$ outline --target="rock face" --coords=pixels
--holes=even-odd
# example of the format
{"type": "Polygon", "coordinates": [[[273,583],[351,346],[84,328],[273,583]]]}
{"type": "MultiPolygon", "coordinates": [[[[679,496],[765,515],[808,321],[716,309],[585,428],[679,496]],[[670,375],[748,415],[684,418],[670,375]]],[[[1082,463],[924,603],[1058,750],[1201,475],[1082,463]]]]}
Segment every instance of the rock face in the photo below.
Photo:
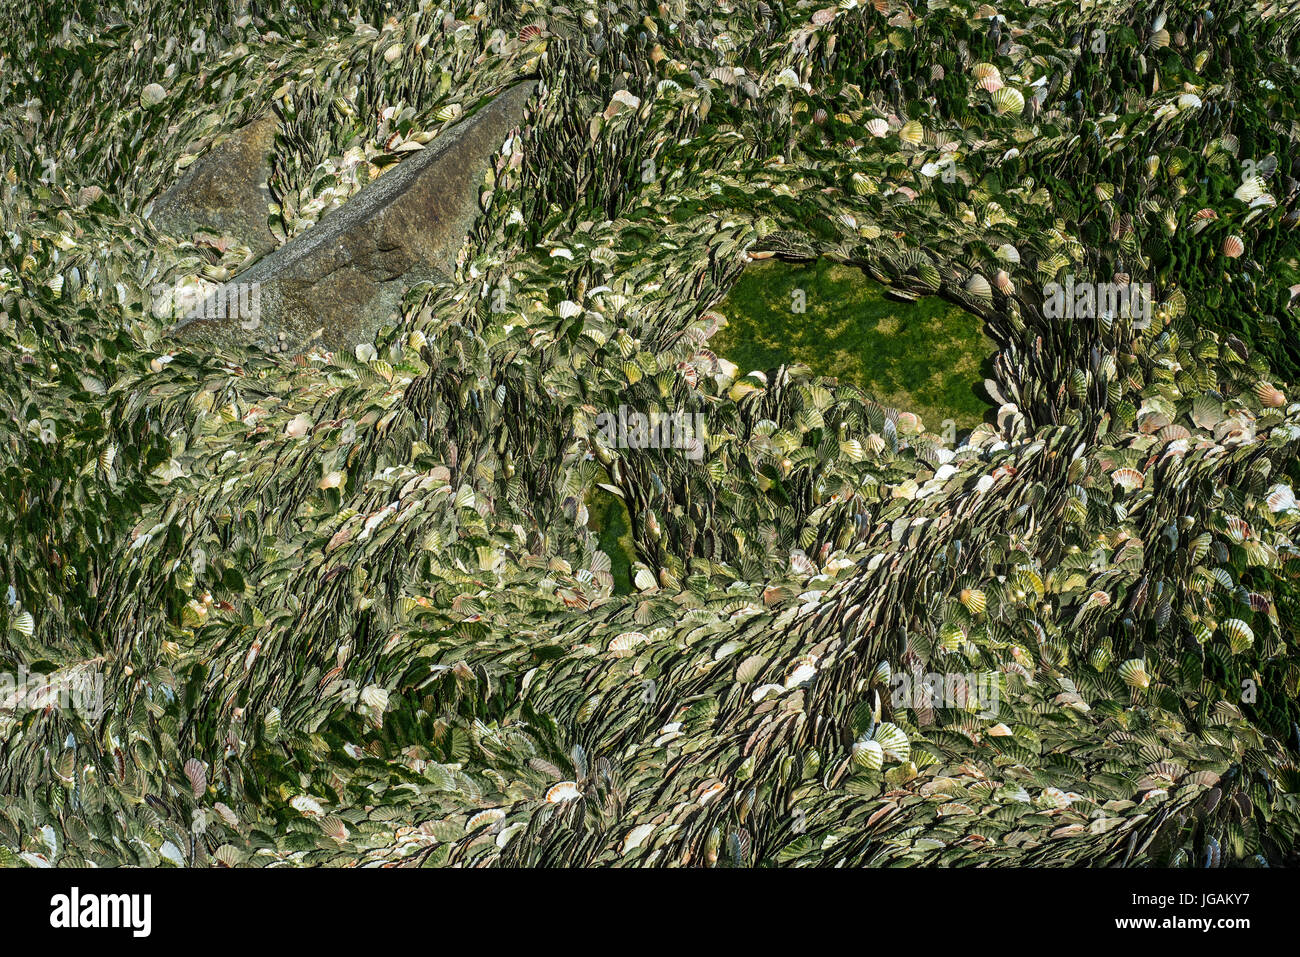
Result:
{"type": "Polygon", "coordinates": [[[274,249],[275,242],[267,224],[270,195],[268,183],[278,121],[274,114],[268,113],[239,129],[194,162],[170,190],[154,202],[151,221],[165,232],[187,237],[200,230],[234,237],[249,247],[256,257],[274,249]]]}
{"type": "Polygon", "coordinates": [[[222,307],[180,322],[172,332],[184,340],[212,342],[232,349],[255,344],[272,351],[296,353],[315,346],[337,351],[367,340],[399,310],[402,297],[409,285],[450,271],[467,232],[479,214],[478,189],[491,158],[511,130],[520,125],[535,82],[529,81],[510,88],[380,178],[306,232],[256,263],[214,294],[222,307]],[[241,301],[257,302],[257,315],[234,314],[224,305],[241,301]],[[255,296],[232,295],[228,287],[255,288],[255,296]]]}

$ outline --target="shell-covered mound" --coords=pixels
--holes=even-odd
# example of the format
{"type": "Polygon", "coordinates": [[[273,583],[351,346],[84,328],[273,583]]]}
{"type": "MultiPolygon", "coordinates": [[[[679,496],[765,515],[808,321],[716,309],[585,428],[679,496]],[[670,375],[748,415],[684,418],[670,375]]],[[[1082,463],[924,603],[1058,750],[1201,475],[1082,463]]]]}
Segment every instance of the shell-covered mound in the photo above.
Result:
{"type": "Polygon", "coordinates": [[[22,679],[0,689],[0,862],[38,865],[411,863],[457,865],[1277,864],[1292,861],[1300,824],[1300,667],[1295,634],[1299,342],[1291,314],[1299,255],[1298,13],[1289,2],[1128,4],[715,0],[309,4],[281,21],[245,14],[236,0],[181,18],[159,0],[120,0],[37,17],[11,1],[0,15],[0,672],[22,679]],[[503,91],[536,80],[525,111],[482,177],[478,217],[448,274],[414,284],[374,341],[336,352],[219,348],[169,339],[179,300],[237,278],[267,246],[288,243],[503,91]],[[751,261],[775,257],[858,267],[901,299],[937,297],[978,316],[998,349],[985,390],[996,411],[960,441],[800,364],[740,370],[710,349],[720,303],[751,261]],[[277,122],[257,236],[165,233],[147,214],[189,167],[268,110],[277,122]],[[706,424],[688,443],[629,439],[628,418],[660,411],[706,424]]]}

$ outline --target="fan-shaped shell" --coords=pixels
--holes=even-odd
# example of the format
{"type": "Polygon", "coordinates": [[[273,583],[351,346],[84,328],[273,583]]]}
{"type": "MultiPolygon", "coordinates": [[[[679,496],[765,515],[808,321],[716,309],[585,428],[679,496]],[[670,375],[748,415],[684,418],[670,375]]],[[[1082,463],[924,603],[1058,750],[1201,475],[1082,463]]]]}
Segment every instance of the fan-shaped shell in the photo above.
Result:
{"type": "Polygon", "coordinates": [[[1144,478],[1143,474],[1135,469],[1129,468],[1122,468],[1115,470],[1112,474],[1112,481],[1116,484],[1128,490],[1136,489],[1142,487],[1144,482],[1144,478]]]}
{"type": "Polygon", "coordinates": [[[1254,392],[1263,406],[1270,408],[1280,408],[1286,405],[1286,397],[1284,393],[1267,382],[1261,382],[1255,386],[1254,392]]]}
{"type": "Polygon", "coordinates": [[[992,94],[992,101],[996,112],[1001,115],[1018,115],[1023,111],[1025,102],[1022,94],[1017,90],[1011,87],[1003,87],[992,94]]]}
{"type": "Polygon", "coordinates": [[[1121,677],[1128,686],[1135,689],[1147,689],[1150,684],[1150,677],[1147,672],[1145,660],[1141,659],[1131,659],[1124,662],[1119,669],[1121,677]]]}

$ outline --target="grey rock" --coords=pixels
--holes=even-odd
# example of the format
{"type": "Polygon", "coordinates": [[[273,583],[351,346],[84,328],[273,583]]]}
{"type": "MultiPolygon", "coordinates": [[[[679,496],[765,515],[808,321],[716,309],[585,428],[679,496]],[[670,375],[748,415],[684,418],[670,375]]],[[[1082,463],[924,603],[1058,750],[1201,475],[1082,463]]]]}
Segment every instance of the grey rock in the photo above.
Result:
{"type": "Polygon", "coordinates": [[[233,349],[255,344],[270,351],[296,353],[316,346],[337,351],[370,340],[382,325],[396,317],[405,291],[414,283],[450,273],[466,235],[480,213],[478,189],[491,159],[511,130],[519,126],[536,81],[526,81],[502,93],[377,180],[303,234],[268,255],[215,292],[200,315],[180,321],[172,333],[186,341],[205,341],[233,349]],[[238,303],[255,303],[252,316],[238,303]]]}
{"type": "Polygon", "coordinates": [[[249,247],[254,256],[264,255],[276,246],[268,225],[268,208],[271,198],[268,185],[278,120],[273,113],[267,113],[235,131],[196,160],[173,186],[154,202],[149,220],[161,230],[185,239],[200,231],[230,236],[249,247]]]}

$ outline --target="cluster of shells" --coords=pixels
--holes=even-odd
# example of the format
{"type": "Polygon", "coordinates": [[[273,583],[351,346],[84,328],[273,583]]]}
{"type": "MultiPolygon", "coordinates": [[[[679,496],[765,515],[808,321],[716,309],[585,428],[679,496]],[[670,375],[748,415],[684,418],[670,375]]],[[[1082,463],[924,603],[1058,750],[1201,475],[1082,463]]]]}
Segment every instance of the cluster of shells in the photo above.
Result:
{"type": "Polygon", "coordinates": [[[300,12],[292,24],[232,13],[173,27],[150,0],[124,23],[83,23],[10,41],[80,51],[95,69],[58,91],[15,57],[0,72],[5,234],[0,235],[1,451],[8,474],[32,476],[20,499],[4,496],[0,655],[53,665],[52,682],[103,674],[108,713],[0,708],[0,863],[592,865],[1281,863],[1300,833],[1295,702],[1296,453],[1300,420],[1284,338],[1264,335],[1296,240],[1295,108],[1239,66],[1245,50],[1294,83],[1285,23],[1245,4],[1229,26],[1192,3],[1109,14],[1102,27],[1115,60],[1093,58],[1077,5],[1036,4],[1015,16],[976,2],[797,4],[481,2],[300,12]],[[411,290],[399,323],[351,352],[235,355],[178,348],[149,307],[154,286],[223,279],[247,258],[239,236],[180,243],[158,237],[140,215],[184,163],[264,106],[281,116],[267,221],[285,241],[437,136],[464,110],[527,75],[540,80],[527,120],[493,163],[455,276],[411,290]],[[981,316],[996,344],[986,421],[953,444],[920,419],[807,366],[744,371],[709,347],[723,317],[712,311],[748,263],[775,256],[852,263],[903,300],[938,295],[981,316]],[[1153,283],[1153,322],[1048,319],[1040,290],[1070,273],[1153,283]],[[701,456],[610,445],[596,421],[618,407],[705,416],[701,456]],[[901,679],[929,673],[982,696],[948,695],[901,679]]]}

